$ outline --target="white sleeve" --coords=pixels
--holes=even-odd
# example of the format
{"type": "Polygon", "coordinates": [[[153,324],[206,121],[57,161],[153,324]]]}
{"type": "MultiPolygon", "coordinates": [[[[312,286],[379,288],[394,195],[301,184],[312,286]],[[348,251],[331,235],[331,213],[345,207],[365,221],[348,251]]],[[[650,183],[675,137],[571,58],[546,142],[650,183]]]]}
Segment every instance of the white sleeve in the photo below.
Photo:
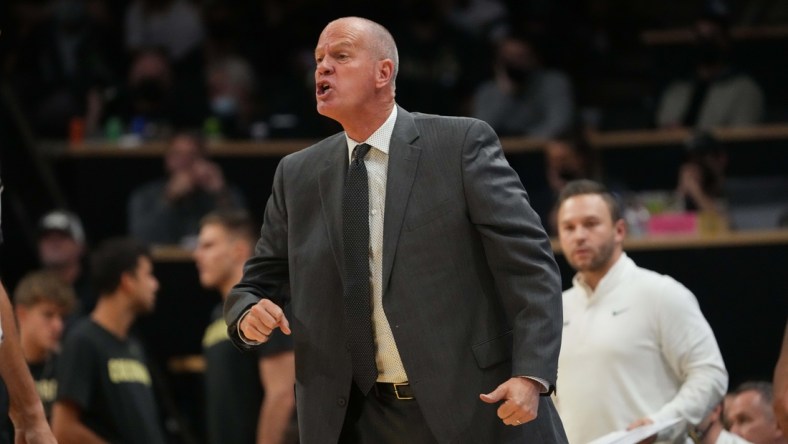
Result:
{"type": "Polygon", "coordinates": [[[720,402],[727,388],[728,376],[719,348],[711,328],[702,313],[695,297],[688,289],[671,278],[666,277],[659,295],[658,313],[660,342],[665,360],[682,382],[681,386],[675,397],[656,412],[650,416],[655,422],[679,417],[691,424],[699,424],[712,408],[720,402]]]}

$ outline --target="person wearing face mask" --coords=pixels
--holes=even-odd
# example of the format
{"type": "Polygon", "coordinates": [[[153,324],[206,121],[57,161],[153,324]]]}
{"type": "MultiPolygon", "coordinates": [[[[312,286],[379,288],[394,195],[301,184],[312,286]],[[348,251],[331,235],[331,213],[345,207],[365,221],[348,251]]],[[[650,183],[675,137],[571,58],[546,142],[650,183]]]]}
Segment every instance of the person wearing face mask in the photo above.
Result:
{"type": "Polygon", "coordinates": [[[708,129],[714,127],[738,127],[756,124],[763,119],[765,103],[764,94],[758,84],[748,75],[738,70],[730,62],[730,39],[728,31],[727,17],[720,14],[707,14],[696,21],[694,28],[695,39],[693,48],[695,61],[694,73],[692,79],[675,81],[669,85],[661,96],[656,115],[656,124],[660,127],[684,127],[700,129],[708,129]]]}
{"type": "Polygon", "coordinates": [[[258,111],[254,98],[255,86],[255,74],[247,61],[237,56],[228,56],[213,63],[208,68],[207,77],[211,115],[220,121],[222,134],[226,137],[233,139],[248,139],[251,135],[251,127],[258,111]]]}
{"type": "Polygon", "coordinates": [[[482,84],[475,93],[472,115],[490,124],[500,136],[529,136],[547,138],[555,136],[569,129],[573,120],[575,109],[571,85],[567,76],[559,71],[543,68],[532,43],[524,37],[510,35],[501,39],[497,45],[494,69],[495,74],[494,78],[482,84]]]}

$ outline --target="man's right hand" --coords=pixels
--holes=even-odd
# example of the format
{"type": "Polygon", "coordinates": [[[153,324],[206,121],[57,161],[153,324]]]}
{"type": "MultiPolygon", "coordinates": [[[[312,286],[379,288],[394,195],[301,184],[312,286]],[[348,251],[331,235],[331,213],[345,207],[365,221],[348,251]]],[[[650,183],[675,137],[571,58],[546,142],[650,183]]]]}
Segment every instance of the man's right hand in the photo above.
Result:
{"type": "Polygon", "coordinates": [[[289,326],[289,322],[284,314],[283,310],[269,299],[261,299],[258,303],[251,307],[247,314],[243,315],[239,325],[239,329],[245,339],[262,343],[267,342],[274,329],[279,328],[287,335],[292,334],[289,326]]]}

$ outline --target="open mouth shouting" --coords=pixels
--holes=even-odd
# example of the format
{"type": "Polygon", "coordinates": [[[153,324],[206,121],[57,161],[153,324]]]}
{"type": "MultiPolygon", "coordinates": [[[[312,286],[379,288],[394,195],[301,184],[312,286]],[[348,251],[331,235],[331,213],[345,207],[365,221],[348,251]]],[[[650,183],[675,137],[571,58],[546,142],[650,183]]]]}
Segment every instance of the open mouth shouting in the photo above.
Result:
{"type": "Polygon", "coordinates": [[[316,95],[318,98],[322,98],[328,95],[328,94],[332,89],[332,87],[328,81],[322,80],[323,81],[318,81],[316,84],[316,95]]]}

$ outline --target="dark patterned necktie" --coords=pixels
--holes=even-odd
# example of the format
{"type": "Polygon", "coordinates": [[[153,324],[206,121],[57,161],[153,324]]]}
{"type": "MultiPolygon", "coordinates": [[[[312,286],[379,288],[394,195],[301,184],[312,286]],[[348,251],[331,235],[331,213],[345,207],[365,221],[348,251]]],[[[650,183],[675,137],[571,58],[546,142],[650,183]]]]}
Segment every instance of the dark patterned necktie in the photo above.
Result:
{"type": "Polygon", "coordinates": [[[343,196],[343,235],[344,257],[344,298],[346,317],[348,324],[348,342],[352,358],[354,381],[366,396],[376,381],[378,373],[375,360],[375,347],[373,338],[369,258],[369,202],[368,179],[364,158],[371,148],[368,144],[361,144],[356,146],[346,179],[343,196]]]}

